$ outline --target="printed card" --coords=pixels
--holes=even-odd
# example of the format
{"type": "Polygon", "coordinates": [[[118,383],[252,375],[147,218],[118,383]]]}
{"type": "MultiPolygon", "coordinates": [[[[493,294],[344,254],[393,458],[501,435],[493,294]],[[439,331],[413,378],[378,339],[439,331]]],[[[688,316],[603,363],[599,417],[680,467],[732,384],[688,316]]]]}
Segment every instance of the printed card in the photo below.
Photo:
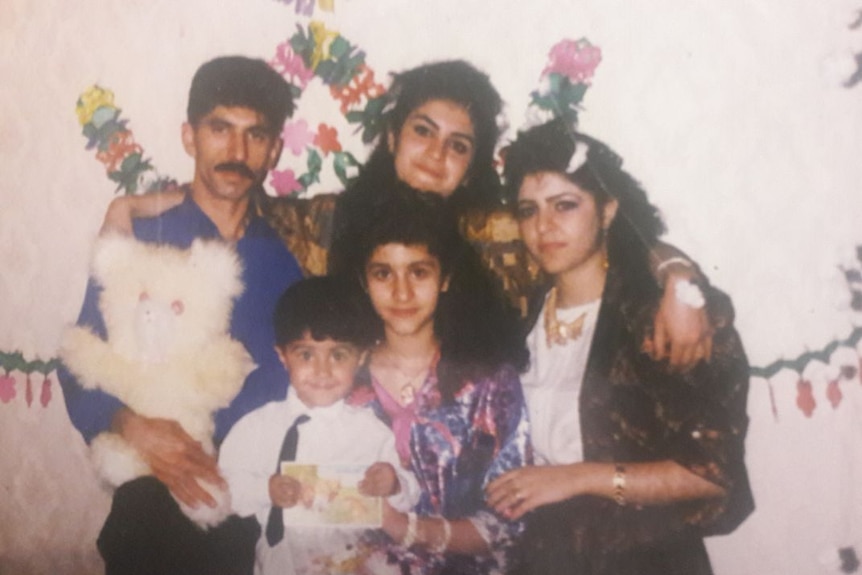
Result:
{"type": "Polygon", "coordinates": [[[335,464],[319,465],[282,462],[281,473],[297,479],[301,485],[301,495],[297,505],[284,511],[284,525],[360,527],[375,528],[382,526],[382,499],[378,497],[368,497],[359,492],[358,485],[364,476],[368,464],[335,464]]]}

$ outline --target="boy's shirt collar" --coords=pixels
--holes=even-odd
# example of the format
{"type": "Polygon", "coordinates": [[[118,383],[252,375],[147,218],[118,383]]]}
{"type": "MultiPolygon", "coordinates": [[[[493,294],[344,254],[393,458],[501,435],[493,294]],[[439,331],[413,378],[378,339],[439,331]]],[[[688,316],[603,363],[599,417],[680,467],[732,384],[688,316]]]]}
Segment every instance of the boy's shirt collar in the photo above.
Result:
{"type": "Polygon", "coordinates": [[[307,415],[313,419],[336,419],[341,417],[346,406],[344,397],[331,405],[324,407],[315,407],[307,406],[298,396],[294,388],[289,386],[285,404],[287,416],[291,421],[303,414],[307,415]]]}

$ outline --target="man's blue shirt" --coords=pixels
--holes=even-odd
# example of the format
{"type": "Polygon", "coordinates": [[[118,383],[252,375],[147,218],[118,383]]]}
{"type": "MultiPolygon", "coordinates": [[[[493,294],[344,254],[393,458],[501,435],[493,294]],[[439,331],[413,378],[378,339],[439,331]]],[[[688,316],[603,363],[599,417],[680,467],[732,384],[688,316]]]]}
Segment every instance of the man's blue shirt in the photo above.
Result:
{"type": "MultiPolygon", "coordinates": [[[[231,336],[244,345],[258,366],[247,378],[241,391],[229,406],[216,413],[214,441],[218,445],[232,425],[246,413],[268,402],[285,398],[288,378],[274,350],[274,332],[272,317],[276,302],[286,288],[303,276],[298,264],[277,235],[261,217],[252,216],[241,239],[234,245],[243,267],[242,277],[244,291],[234,303],[230,329],[231,336]]],[[[136,239],[148,243],[161,243],[187,249],[195,239],[219,239],[220,235],[216,226],[187,194],[183,203],[157,217],[135,220],[133,226],[136,239]]],[[[101,391],[84,389],[62,365],[58,372],[70,419],[88,443],[98,434],[109,429],[115,413],[122,405],[119,400],[101,391]]],[[[100,288],[91,278],[77,324],[89,327],[102,337],[106,336],[104,322],[98,307],[100,288]]]]}

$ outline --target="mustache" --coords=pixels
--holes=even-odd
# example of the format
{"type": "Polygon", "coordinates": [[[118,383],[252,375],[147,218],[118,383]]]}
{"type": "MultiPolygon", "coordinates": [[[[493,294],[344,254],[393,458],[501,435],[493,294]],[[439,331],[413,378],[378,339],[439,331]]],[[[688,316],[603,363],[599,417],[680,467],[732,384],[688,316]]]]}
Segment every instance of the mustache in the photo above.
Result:
{"type": "Polygon", "coordinates": [[[217,172],[235,172],[249,179],[253,180],[256,178],[256,174],[246,165],[240,162],[227,162],[216,165],[214,169],[217,172]]]}

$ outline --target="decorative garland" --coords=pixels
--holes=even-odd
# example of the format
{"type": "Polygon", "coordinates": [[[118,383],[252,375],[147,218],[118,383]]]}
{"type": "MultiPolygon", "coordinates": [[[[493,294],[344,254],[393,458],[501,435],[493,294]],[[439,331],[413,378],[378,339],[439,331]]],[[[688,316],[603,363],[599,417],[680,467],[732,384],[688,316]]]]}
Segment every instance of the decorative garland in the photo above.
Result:
{"type": "Polygon", "coordinates": [[[549,53],[548,62],[540,77],[539,89],[531,93],[531,100],[527,113],[527,127],[536,126],[555,118],[563,118],[568,125],[576,126],[581,102],[590,84],[595,71],[602,57],[600,48],[591,44],[585,37],[578,40],[563,40],[552,47],[549,53]]]}
{"type": "MultiPolygon", "coordinates": [[[[340,111],[349,124],[356,125],[364,144],[372,142],[382,129],[383,111],[387,101],[385,87],[375,81],[374,71],[365,64],[365,54],[337,32],[327,29],[322,22],[311,22],[306,29],[298,25],[296,33],[277,47],[275,58],[269,63],[291,83],[295,100],[299,100],[311,80],[317,78],[328,88],[332,98],[340,104],[340,111]]],[[[305,172],[297,177],[294,169],[272,170],[270,183],[278,195],[302,194],[319,181],[325,158],[332,155],[332,169],[344,187],[348,186],[358,171],[360,163],[352,153],[343,150],[336,128],[323,123],[318,125],[316,132],[311,131],[305,119],[297,119],[286,124],[282,136],[285,148],[296,157],[306,153],[305,172]]]]}
{"type": "MultiPolygon", "coordinates": [[[[313,16],[315,5],[315,0],[295,0],[295,13],[298,15],[309,16],[313,16]]],[[[334,0],[317,0],[317,6],[323,11],[330,12],[334,12],[334,0]]],[[[294,3],[294,0],[276,0],[280,3],[287,5],[294,3]]]]}
{"type": "Polygon", "coordinates": [[[768,379],[787,368],[802,374],[810,363],[817,361],[828,364],[833,353],[840,348],[856,348],[862,338],[862,327],[857,327],[851,332],[850,336],[842,340],[833,340],[822,349],[814,351],[808,351],[793,359],[780,359],[764,367],[750,367],[750,376],[768,379]]]}
{"type": "Polygon", "coordinates": [[[95,85],[81,94],[76,104],[76,112],[82,128],[82,133],[87,140],[86,149],[96,149],[96,157],[105,167],[109,178],[118,184],[116,191],[123,190],[125,194],[134,194],[140,189],[148,191],[155,189],[163,189],[177,184],[173,180],[159,177],[148,159],[144,159],[142,147],[135,142],[133,134],[127,127],[128,120],[120,120],[121,110],[114,105],[114,93],[95,85]]]}
{"type": "MultiPolygon", "coordinates": [[[[862,51],[853,54],[852,57],[854,69],[852,73],[843,83],[844,87],[851,88],[862,82],[862,51]]],[[[847,27],[851,30],[858,30],[862,29],[862,9],[857,10],[855,21],[847,27]]]]}
{"type": "Polygon", "coordinates": [[[14,370],[25,375],[24,386],[24,398],[28,407],[32,405],[34,398],[33,388],[34,384],[33,380],[36,375],[42,375],[41,390],[39,399],[42,406],[47,407],[53,396],[51,385],[52,381],[48,375],[59,367],[59,360],[55,358],[46,362],[41,360],[27,361],[20,352],[7,353],[0,351],[0,363],[5,373],[0,376],[0,402],[7,404],[17,397],[18,393],[16,389],[16,378],[11,375],[14,370]]]}

